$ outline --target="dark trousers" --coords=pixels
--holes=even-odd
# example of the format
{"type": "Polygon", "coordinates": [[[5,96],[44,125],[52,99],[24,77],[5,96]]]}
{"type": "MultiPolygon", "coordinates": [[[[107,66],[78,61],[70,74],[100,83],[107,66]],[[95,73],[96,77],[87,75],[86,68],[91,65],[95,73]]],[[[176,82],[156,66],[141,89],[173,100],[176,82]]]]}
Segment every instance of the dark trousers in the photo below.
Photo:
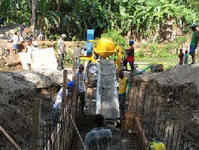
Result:
{"type": "Polygon", "coordinates": [[[65,54],[58,54],[59,58],[58,67],[60,69],[64,69],[63,65],[64,55],[65,54]]]}
{"type": "Polygon", "coordinates": [[[134,62],[129,62],[132,72],[134,69],[134,62]]]}
{"type": "Polygon", "coordinates": [[[81,92],[80,94],[79,92],[80,100],[80,109],[81,113],[84,113],[85,101],[85,92],[81,92]]]}
{"type": "Polygon", "coordinates": [[[122,117],[124,114],[125,108],[126,94],[127,93],[122,93],[124,94],[118,94],[119,98],[120,114],[121,114],[122,117]]]}
{"type": "MultiPolygon", "coordinates": [[[[123,61],[123,66],[127,71],[127,63],[128,63],[126,59],[124,60],[123,61]]],[[[129,62],[132,72],[134,69],[134,62],[129,62]]]]}

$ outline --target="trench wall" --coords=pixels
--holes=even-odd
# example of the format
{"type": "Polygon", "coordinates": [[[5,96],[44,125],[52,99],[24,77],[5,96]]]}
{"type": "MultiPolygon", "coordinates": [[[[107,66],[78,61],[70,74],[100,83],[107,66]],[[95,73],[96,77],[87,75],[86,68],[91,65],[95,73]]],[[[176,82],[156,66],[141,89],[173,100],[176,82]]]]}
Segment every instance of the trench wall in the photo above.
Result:
{"type": "Polygon", "coordinates": [[[142,133],[141,135],[142,137],[143,144],[149,143],[154,138],[164,142],[168,150],[187,150],[185,149],[194,150],[199,150],[199,109],[198,90],[197,86],[193,83],[174,84],[175,85],[165,84],[160,84],[157,80],[150,78],[146,78],[143,76],[139,76],[137,77],[133,77],[129,94],[128,101],[128,110],[126,114],[130,116],[134,116],[134,121],[137,116],[143,133],[146,138],[145,140],[142,133]]]}

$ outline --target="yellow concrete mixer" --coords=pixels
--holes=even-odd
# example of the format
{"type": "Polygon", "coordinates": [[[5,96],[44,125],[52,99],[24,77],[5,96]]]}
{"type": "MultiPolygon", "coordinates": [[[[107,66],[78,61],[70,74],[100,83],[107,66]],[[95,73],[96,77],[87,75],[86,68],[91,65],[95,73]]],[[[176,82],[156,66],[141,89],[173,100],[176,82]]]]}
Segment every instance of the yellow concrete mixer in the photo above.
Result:
{"type": "MultiPolygon", "coordinates": [[[[112,55],[116,54],[116,60],[115,62],[118,73],[121,69],[121,61],[123,53],[123,49],[119,46],[116,46],[114,42],[110,38],[106,38],[102,37],[104,38],[100,38],[95,45],[95,48],[93,48],[92,55],[90,56],[80,56],[80,59],[90,60],[92,63],[96,63],[97,61],[95,57],[96,54],[103,58],[106,58],[112,55]]],[[[94,42],[93,39],[92,41],[88,41],[90,42],[94,42]]]]}

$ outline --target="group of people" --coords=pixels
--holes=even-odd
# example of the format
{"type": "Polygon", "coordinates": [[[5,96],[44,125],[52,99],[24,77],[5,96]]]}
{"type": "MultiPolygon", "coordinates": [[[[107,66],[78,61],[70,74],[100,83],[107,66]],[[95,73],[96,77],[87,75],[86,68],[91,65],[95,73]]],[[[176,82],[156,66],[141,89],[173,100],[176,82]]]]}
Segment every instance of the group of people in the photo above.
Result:
{"type": "MultiPolygon", "coordinates": [[[[76,83],[73,81],[68,81],[66,84],[66,96],[70,97],[74,94],[74,90],[75,86],[78,86],[78,90],[80,101],[80,111],[82,115],[85,115],[84,108],[86,103],[85,100],[85,96],[86,86],[85,88],[86,75],[84,71],[84,65],[80,64],[79,67],[79,69],[77,73],[76,74],[76,83]]],[[[57,96],[57,97],[53,106],[53,112],[58,112],[60,110],[62,102],[63,88],[61,88],[58,93],[57,96]]]]}
{"type": "MultiPolygon", "coordinates": [[[[63,70],[64,68],[64,63],[63,63],[66,52],[65,49],[64,39],[66,38],[66,34],[62,34],[58,41],[58,45],[57,43],[58,49],[58,70],[63,70]]],[[[80,63],[80,55],[82,48],[78,42],[74,50],[75,60],[75,68],[77,68],[78,70],[80,63]]]]}
{"type": "Polygon", "coordinates": [[[17,32],[14,33],[12,37],[13,45],[13,50],[16,54],[18,52],[19,46],[19,42],[23,42],[24,34],[25,25],[23,24],[22,24],[19,26],[19,37],[17,32]]]}
{"type": "MultiPolygon", "coordinates": [[[[18,52],[19,48],[19,43],[23,43],[24,42],[25,34],[24,29],[25,31],[25,25],[24,23],[20,25],[19,28],[19,33],[15,32],[12,37],[13,45],[13,50],[16,54],[18,52]]],[[[40,41],[41,40],[43,39],[43,34],[41,29],[38,31],[36,32],[39,32],[38,36],[40,41]]],[[[28,43],[29,42],[32,42],[34,40],[33,35],[29,35],[27,38],[28,43]]]]}
{"type": "MultiPolygon", "coordinates": [[[[190,48],[189,54],[191,55],[192,60],[191,64],[195,64],[195,52],[197,48],[199,40],[199,28],[196,24],[192,24],[194,25],[191,25],[191,28],[193,32],[192,35],[191,39],[190,48]]],[[[183,49],[180,49],[180,51],[178,55],[179,59],[179,65],[182,65],[183,64],[183,60],[184,60],[184,64],[188,64],[188,55],[189,57],[188,52],[186,49],[185,54],[183,53],[183,49]]]]}

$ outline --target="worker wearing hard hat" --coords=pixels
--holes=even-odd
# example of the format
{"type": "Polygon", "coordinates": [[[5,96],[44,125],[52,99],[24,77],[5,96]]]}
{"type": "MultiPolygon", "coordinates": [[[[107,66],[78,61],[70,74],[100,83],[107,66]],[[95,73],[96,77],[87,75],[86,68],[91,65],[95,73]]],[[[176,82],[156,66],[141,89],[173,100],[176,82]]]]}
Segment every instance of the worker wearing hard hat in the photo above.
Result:
{"type": "Polygon", "coordinates": [[[153,141],[155,142],[151,142],[148,146],[146,150],[166,150],[166,148],[164,144],[164,143],[157,141],[153,141]]]}
{"type": "Polygon", "coordinates": [[[58,70],[60,70],[64,69],[63,64],[64,56],[65,52],[65,48],[64,39],[66,38],[66,34],[62,34],[58,41],[58,45],[57,43],[58,49],[58,54],[59,58],[58,65],[58,70]]]}
{"type": "MultiPolygon", "coordinates": [[[[53,106],[53,108],[60,108],[60,105],[62,101],[63,90],[63,86],[59,91],[57,95],[56,101],[55,102],[53,106]]],[[[66,86],[67,86],[66,90],[65,93],[66,91],[66,96],[71,96],[72,92],[72,88],[73,89],[75,85],[73,81],[68,81],[70,82],[67,82],[66,86]]]]}
{"type": "MultiPolygon", "coordinates": [[[[60,113],[61,106],[62,102],[63,88],[63,86],[59,91],[57,95],[55,103],[53,105],[52,113],[52,117],[55,123],[56,123],[57,120],[60,113]]],[[[73,81],[68,81],[66,84],[66,89],[65,93],[66,91],[66,96],[68,97],[72,97],[72,96],[74,89],[75,85],[73,81]]]]}

